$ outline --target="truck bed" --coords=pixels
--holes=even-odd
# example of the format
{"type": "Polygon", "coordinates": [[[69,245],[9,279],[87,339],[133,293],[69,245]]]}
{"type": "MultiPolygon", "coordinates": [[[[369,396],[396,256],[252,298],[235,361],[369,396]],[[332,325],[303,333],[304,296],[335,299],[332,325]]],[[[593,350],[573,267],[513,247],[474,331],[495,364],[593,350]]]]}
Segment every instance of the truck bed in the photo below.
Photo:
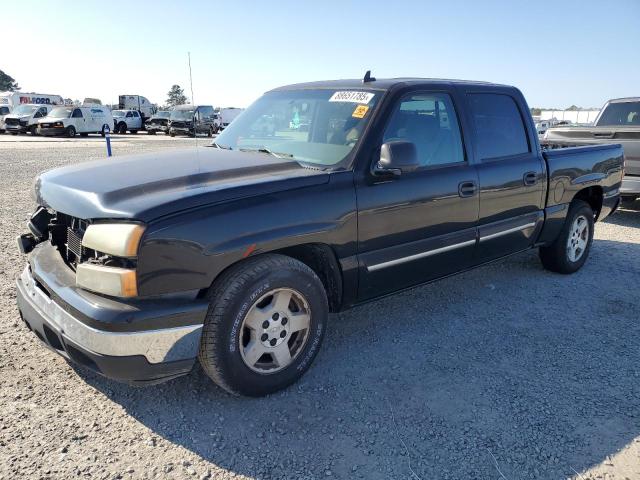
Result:
{"type": "Polygon", "coordinates": [[[634,197],[640,196],[640,126],[607,126],[597,127],[559,127],[548,129],[541,143],[543,148],[548,152],[558,149],[563,149],[570,147],[589,145],[596,145],[617,144],[623,149],[625,161],[624,168],[625,174],[620,191],[622,195],[634,197]]]}
{"type": "Polygon", "coordinates": [[[548,207],[568,203],[578,191],[590,186],[602,188],[604,199],[614,196],[619,192],[623,176],[624,155],[622,146],[618,144],[608,144],[604,145],[596,145],[560,148],[542,151],[547,164],[549,185],[547,203],[548,207]]]}

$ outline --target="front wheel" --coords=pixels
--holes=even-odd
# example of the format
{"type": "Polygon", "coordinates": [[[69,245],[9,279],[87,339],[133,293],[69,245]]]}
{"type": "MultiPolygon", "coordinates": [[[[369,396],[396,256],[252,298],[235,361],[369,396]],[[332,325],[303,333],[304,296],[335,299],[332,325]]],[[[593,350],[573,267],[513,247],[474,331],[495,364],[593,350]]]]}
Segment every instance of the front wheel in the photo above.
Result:
{"type": "Polygon", "coordinates": [[[246,261],[232,268],[215,282],[208,295],[210,303],[202,334],[199,355],[200,362],[207,375],[218,385],[231,393],[252,396],[261,396],[281,390],[298,380],[310,366],[318,351],[324,335],[328,314],[328,304],[325,290],[319,278],[308,266],[292,258],[275,254],[267,254],[246,261]]]}
{"type": "Polygon", "coordinates": [[[71,138],[75,137],[76,133],[76,131],[75,127],[71,126],[70,126],[66,129],[66,133],[67,137],[71,138]]]}
{"type": "Polygon", "coordinates": [[[566,274],[574,273],[583,266],[589,254],[593,239],[594,229],[594,213],[589,204],[580,200],[574,200],[571,204],[562,230],[554,242],[548,246],[540,247],[539,254],[544,268],[556,272],[566,274]]]}

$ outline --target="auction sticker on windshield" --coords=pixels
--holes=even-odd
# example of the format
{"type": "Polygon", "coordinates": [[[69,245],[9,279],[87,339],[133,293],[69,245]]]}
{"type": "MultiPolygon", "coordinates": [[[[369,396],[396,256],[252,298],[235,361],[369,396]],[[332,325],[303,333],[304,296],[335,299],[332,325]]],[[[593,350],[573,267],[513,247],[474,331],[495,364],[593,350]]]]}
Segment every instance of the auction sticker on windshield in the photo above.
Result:
{"type": "Polygon", "coordinates": [[[329,102],[346,102],[366,104],[370,102],[375,95],[374,93],[357,91],[336,91],[329,100],[329,102]]]}

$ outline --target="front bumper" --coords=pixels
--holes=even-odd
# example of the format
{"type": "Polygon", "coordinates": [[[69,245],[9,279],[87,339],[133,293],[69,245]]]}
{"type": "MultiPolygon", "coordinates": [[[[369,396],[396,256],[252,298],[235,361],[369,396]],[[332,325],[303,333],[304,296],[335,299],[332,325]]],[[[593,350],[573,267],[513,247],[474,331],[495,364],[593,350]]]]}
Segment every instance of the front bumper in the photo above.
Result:
{"type": "Polygon", "coordinates": [[[67,130],[63,127],[49,127],[45,128],[41,127],[38,127],[37,132],[39,135],[46,136],[53,136],[64,135],[66,131],[67,130]]]}
{"type": "Polygon", "coordinates": [[[169,129],[169,127],[165,125],[159,125],[154,124],[150,125],[147,125],[146,128],[147,131],[156,131],[167,132],[169,129]]]}
{"type": "Polygon", "coordinates": [[[5,125],[4,129],[8,132],[13,133],[26,133],[28,129],[28,126],[18,125],[5,125]]]}
{"type": "Polygon", "coordinates": [[[633,176],[627,175],[623,177],[622,184],[620,190],[620,194],[623,196],[631,196],[635,197],[640,196],[640,176],[633,176]]]}
{"type": "Polygon", "coordinates": [[[17,279],[17,301],[21,316],[30,330],[52,350],[66,358],[85,366],[109,378],[133,384],[157,383],[189,373],[197,355],[206,308],[205,301],[167,299],[122,301],[93,294],[75,287],[74,274],[65,264],[55,248],[48,244],[41,244],[30,254],[30,262],[17,279]]]}
{"type": "Polygon", "coordinates": [[[192,128],[184,127],[170,127],[169,129],[170,133],[173,133],[177,135],[191,135],[193,134],[193,130],[192,128]]]}

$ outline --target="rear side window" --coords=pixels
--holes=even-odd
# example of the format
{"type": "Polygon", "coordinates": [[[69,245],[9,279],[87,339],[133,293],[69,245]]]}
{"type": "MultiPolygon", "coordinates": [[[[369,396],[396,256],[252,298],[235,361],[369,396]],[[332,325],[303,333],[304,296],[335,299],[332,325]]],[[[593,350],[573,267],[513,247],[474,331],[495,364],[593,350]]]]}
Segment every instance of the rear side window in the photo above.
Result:
{"type": "Polygon", "coordinates": [[[608,126],[623,125],[636,126],[640,125],[640,102],[621,102],[617,103],[611,103],[604,109],[597,123],[598,126],[608,126]]]}
{"type": "Polygon", "coordinates": [[[529,152],[529,147],[526,132],[520,112],[514,99],[508,95],[498,94],[483,94],[469,94],[469,102],[476,132],[477,154],[481,160],[520,155],[529,152]]]}

